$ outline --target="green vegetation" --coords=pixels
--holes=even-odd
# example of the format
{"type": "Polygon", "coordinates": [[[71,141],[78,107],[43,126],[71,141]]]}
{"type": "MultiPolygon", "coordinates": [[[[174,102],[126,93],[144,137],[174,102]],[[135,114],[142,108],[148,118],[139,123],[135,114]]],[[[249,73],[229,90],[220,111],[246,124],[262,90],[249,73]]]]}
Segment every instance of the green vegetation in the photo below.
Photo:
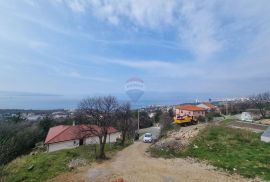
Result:
{"type": "Polygon", "coordinates": [[[236,120],[228,118],[224,120],[222,124],[225,125],[227,125],[236,120]]]}
{"type": "Polygon", "coordinates": [[[206,121],[206,117],[202,116],[200,116],[197,118],[198,122],[202,123],[206,121]]]}
{"type": "Polygon", "coordinates": [[[167,132],[174,130],[176,130],[180,129],[180,125],[173,124],[173,118],[170,113],[162,113],[161,118],[160,125],[161,123],[161,128],[160,137],[165,137],[167,136],[167,132]]]}
{"type": "Polygon", "coordinates": [[[36,143],[41,141],[43,140],[42,135],[42,130],[40,130],[37,123],[23,122],[25,121],[14,123],[16,122],[9,121],[11,122],[0,122],[0,166],[6,164],[20,155],[27,154],[33,148],[34,148],[36,143]]]}
{"type": "Polygon", "coordinates": [[[159,123],[162,115],[162,111],[159,109],[158,108],[155,112],[154,118],[154,122],[157,123],[159,123]]]}
{"type": "Polygon", "coordinates": [[[186,149],[181,152],[176,153],[176,152],[169,150],[165,151],[161,151],[153,148],[151,150],[152,155],[156,157],[184,157],[188,156],[197,158],[203,160],[207,160],[211,164],[219,168],[222,168],[231,173],[237,173],[244,176],[249,178],[253,178],[257,176],[262,178],[266,180],[270,180],[270,144],[266,143],[260,141],[260,134],[255,133],[248,131],[239,129],[235,129],[229,128],[224,125],[219,126],[210,126],[203,130],[199,135],[186,149]]]}
{"type": "MultiPolygon", "coordinates": [[[[153,126],[153,119],[151,119],[146,111],[140,111],[139,116],[140,114],[140,124],[139,122],[140,126],[138,127],[142,128],[145,128],[153,126]]],[[[137,114],[136,112],[135,118],[137,118],[137,114]]]]}
{"type": "Polygon", "coordinates": [[[0,122],[0,166],[6,164],[14,159],[19,156],[27,154],[35,148],[36,148],[36,144],[45,140],[49,128],[61,124],[69,124],[73,122],[67,119],[60,121],[52,120],[51,118],[47,117],[40,121],[25,121],[25,119],[22,119],[20,114],[17,116],[13,117],[9,120],[0,122]]]}
{"type": "Polygon", "coordinates": [[[207,121],[211,121],[216,117],[221,117],[221,114],[217,112],[208,112],[205,117],[207,120],[207,121]]]}
{"type": "MultiPolygon", "coordinates": [[[[40,181],[44,181],[48,179],[53,178],[61,173],[71,170],[68,166],[69,162],[73,159],[82,159],[89,163],[95,160],[95,154],[93,150],[90,145],[86,145],[73,149],[69,149],[48,153],[41,153],[34,155],[29,155],[20,157],[14,160],[7,165],[2,170],[3,181],[11,182],[28,181],[35,182],[40,181]]],[[[133,142],[130,140],[126,141],[126,145],[122,146],[117,144],[110,145],[106,143],[105,150],[111,156],[116,152],[131,144],[133,142]]],[[[97,151],[99,148],[97,145],[97,151]]]]}

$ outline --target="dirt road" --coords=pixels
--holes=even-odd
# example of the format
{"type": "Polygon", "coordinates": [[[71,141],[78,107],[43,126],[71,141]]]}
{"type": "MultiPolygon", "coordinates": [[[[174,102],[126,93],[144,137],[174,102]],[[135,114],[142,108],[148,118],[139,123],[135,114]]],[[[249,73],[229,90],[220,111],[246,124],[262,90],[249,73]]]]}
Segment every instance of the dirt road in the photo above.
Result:
{"type": "Polygon", "coordinates": [[[188,181],[208,181],[206,182],[226,181],[230,182],[237,181],[248,181],[248,180],[237,175],[229,175],[225,173],[213,169],[213,167],[202,164],[189,159],[168,159],[154,158],[150,157],[146,151],[150,144],[146,144],[141,142],[137,142],[122,151],[118,152],[116,156],[111,160],[105,162],[101,164],[97,164],[90,168],[74,173],[68,173],[60,176],[50,181],[66,181],[64,182],[77,181],[85,182],[90,181],[100,182],[107,181],[114,181],[117,179],[122,178],[126,181],[131,182],[141,182],[145,181],[150,182],[165,182],[188,181]]]}

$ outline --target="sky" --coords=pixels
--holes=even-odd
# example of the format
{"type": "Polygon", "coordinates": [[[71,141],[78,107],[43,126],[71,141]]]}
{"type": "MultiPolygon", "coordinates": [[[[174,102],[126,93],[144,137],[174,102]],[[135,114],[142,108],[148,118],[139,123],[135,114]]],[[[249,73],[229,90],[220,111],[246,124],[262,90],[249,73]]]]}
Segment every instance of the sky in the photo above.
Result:
{"type": "Polygon", "coordinates": [[[123,93],[125,82],[131,77],[139,77],[145,82],[145,92],[154,92],[167,93],[171,92],[200,93],[221,93],[233,95],[247,95],[270,90],[270,0],[229,0],[223,1],[215,0],[85,0],[10,0],[0,2],[0,91],[23,92],[68,95],[95,94],[99,93],[104,94],[123,93]]]}

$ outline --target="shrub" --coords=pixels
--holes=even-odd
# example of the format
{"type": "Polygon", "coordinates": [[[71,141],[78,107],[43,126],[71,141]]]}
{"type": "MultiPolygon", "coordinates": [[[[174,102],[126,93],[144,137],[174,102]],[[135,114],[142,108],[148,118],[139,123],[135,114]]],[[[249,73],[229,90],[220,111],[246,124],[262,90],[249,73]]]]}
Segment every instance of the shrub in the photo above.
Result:
{"type": "Polygon", "coordinates": [[[205,122],[206,120],[206,118],[202,116],[199,116],[197,120],[200,122],[205,122]]]}

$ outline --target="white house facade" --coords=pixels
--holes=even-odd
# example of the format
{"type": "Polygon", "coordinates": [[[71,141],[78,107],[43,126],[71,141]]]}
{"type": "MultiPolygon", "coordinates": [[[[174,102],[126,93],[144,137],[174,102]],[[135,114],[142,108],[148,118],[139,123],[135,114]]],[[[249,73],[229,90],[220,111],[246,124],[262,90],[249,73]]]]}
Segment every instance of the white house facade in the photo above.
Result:
{"type": "MultiPolygon", "coordinates": [[[[99,144],[99,140],[98,136],[94,136],[93,133],[89,132],[90,131],[85,129],[91,128],[90,127],[95,129],[95,131],[100,131],[98,127],[95,125],[78,125],[74,126],[70,125],[60,125],[49,129],[45,142],[46,143],[48,152],[58,151],[58,150],[75,148],[81,145],[98,144],[99,144]]],[[[108,134],[106,139],[106,143],[115,143],[120,136],[121,134],[116,129],[112,127],[108,127],[108,134]]]]}

